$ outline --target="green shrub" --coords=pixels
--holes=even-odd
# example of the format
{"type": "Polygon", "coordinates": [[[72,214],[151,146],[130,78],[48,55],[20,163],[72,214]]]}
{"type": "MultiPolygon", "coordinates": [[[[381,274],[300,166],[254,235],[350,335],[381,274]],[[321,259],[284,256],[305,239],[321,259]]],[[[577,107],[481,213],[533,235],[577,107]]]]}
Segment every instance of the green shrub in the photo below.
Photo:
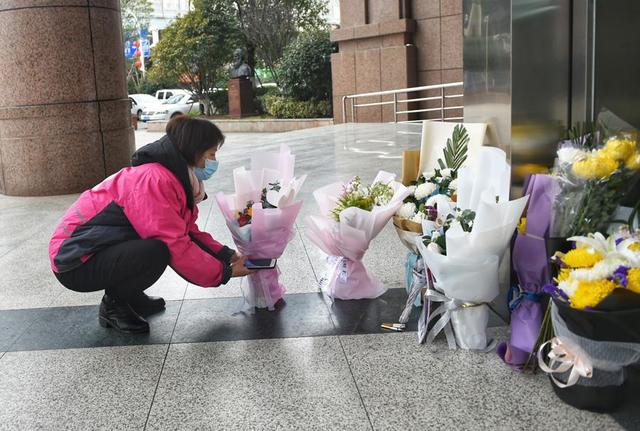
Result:
{"type": "Polygon", "coordinates": [[[265,97],[273,95],[278,97],[280,94],[280,90],[276,87],[257,87],[254,92],[254,97],[253,101],[255,110],[258,115],[267,114],[268,112],[266,108],[265,97]]]}
{"type": "Polygon", "coordinates": [[[328,31],[317,31],[300,34],[298,38],[287,47],[279,67],[280,71],[280,83],[284,95],[303,101],[314,99],[319,100],[331,100],[332,85],[331,80],[331,55],[333,48],[328,31]]]}
{"type": "Polygon", "coordinates": [[[226,90],[215,91],[211,97],[211,101],[216,111],[214,112],[218,115],[222,115],[227,114],[229,110],[228,101],[228,91],[226,90]]]}
{"type": "Polygon", "coordinates": [[[273,95],[267,95],[262,98],[266,112],[274,117],[282,119],[305,118],[322,118],[331,116],[331,108],[329,102],[325,100],[319,100],[299,101],[292,98],[273,95]]]}

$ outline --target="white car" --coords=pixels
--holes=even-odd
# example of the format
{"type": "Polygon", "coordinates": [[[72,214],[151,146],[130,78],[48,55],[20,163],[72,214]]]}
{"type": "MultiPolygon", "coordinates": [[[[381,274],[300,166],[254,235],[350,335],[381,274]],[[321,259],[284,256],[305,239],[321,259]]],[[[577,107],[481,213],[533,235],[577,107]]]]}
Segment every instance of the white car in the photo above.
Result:
{"type": "Polygon", "coordinates": [[[155,95],[156,100],[165,101],[178,94],[187,94],[189,93],[185,90],[179,89],[161,89],[163,90],[158,90],[155,95]]]}
{"type": "Polygon", "coordinates": [[[195,97],[189,94],[177,94],[163,103],[152,105],[145,108],[141,116],[141,121],[164,121],[181,114],[196,113],[200,111],[200,107],[195,97]]]}
{"type": "Polygon", "coordinates": [[[154,97],[150,95],[146,94],[133,94],[129,96],[131,108],[131,114],[136,115],[139,121],[141,118],[142,112],[149,106],[158,104],[158,100],[154,97]]]}

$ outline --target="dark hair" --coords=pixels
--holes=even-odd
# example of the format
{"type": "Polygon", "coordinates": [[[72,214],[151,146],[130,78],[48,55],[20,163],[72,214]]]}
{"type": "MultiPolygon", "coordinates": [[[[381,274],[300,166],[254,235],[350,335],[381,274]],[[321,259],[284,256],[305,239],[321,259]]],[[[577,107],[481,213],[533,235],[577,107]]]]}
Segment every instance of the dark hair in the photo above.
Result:
{"type": "Polygon", "coordinates": [[[203,119],[193,118],[183,115],[179,115],[170,120],[166,127],[166,133],[189,165],[195,165],[197,160],[201,157],[204,152],[214,147],[219,148],[223,145],[225,138],[219,128],[211,122],[203,119]]]}

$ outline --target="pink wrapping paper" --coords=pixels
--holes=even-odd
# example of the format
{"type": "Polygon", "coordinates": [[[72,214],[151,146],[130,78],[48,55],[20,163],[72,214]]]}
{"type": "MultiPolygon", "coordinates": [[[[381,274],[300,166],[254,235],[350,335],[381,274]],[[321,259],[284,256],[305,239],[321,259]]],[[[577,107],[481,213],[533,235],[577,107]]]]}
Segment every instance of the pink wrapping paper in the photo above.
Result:
{"type": "Polygon", "coordinates": [[[320,283],[322,290],[330,297],[336,299],[354,299],[375,298],[386,292],[386,287],[364,267],[362,261],[371,241],[377,236],[402,204],[403,200],[411,193],[411,190],[395,180],[395,175],[380,171],[373,182],[380,181],[390,185],[394,191],[394,196],[388,204],[369,211],[351,207],[340,212],[340,222],[335,221],[329,215],[342,191],[343,183],[331,184],[315,191],[313,195],[320,208],[320,216],[310,216],[306,218],[306,233],[309,239],[329,256],[327,270],[320,283]]]}
{"type": "MultiPolygon", "coordinates": [[[[215,197],[237,248],[240,253],[251,258],[280,258],[288,244],[295,235],[294,223],[302,205],[302,201],[295,201],[298,192],[307,176],[297,179],[293,177],[295,159],[288,147],[283,145],[279,154],[257,152],[253,154],[250,172],[241,167],[234,171],[235,194],[218,193],[215,197]],[[282,188],[277,197],[278,208],[263,208],[260,202],[261,191],[269,182],[280,181],[282,188]],[[237,225],[236,218],[238,210],[244,208],[248,200],[254,200],[251,224],[241,227],[237,225]]],[[[245,309],[263,308],[273,310],[275,305],[284,295],[286,289],[279,279],[280,271],[278,267],[270,270],[259,270],[248,276],[248,288],[245,297],[245,309]]]]}

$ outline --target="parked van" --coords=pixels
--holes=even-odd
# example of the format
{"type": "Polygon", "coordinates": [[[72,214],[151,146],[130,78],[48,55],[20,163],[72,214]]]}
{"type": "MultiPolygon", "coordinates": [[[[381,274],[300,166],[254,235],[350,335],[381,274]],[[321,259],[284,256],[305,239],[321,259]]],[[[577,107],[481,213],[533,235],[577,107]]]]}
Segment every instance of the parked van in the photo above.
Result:
{"type": "Polygon", "coordinates": [[[174,96],[174,95],[181,94],[188,94],[190,93],[185,90],[179,89],[161,89],[163,90],[158,90],[155,95],[156,99],[160,100],[161,101],[167,100],[174,96]]]}

